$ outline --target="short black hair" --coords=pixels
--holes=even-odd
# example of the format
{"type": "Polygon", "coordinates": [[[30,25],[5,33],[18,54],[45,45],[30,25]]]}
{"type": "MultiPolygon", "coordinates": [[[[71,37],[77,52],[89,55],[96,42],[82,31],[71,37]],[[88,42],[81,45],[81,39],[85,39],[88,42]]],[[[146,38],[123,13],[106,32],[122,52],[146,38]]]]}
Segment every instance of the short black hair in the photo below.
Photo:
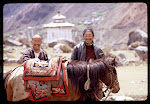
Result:
{"type": "Polygon", "coordinates": [[[89,31],[92,32],[92,33],[94,37],[94,33],[92,29],[90,28],[88,28],[84,30],[83,33],[83,37],[85,33],[85,32],[89,31]]]}

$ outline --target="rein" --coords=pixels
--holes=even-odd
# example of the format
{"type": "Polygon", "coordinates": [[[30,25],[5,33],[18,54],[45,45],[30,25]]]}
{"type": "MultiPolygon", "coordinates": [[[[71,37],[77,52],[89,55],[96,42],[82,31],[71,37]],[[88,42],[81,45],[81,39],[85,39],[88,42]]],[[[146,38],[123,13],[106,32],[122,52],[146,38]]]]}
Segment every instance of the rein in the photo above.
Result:
{"type": "MultiPolygon", "coordinates": [[[[110,90],[105,98],[100,99],[102,100],[98,99],[98,100],[103,101],[105,101],[108,97],[112,91],[114,89],[110,88],[114,85],[113,78],[114,73],[111,71],[112,72],[108,73],[107,77],[110,73],[111,77],[111,83],[109,86],[108,85],[106,90],[101,93],[103,93],[107,91],[108,91],[109,88],[110,90]]],[[[102,81],[101,80],[101,82],[102,82],[102,81]]],[[[98,98],[98,97],[97,96],[97,98],[98,98]]]]}

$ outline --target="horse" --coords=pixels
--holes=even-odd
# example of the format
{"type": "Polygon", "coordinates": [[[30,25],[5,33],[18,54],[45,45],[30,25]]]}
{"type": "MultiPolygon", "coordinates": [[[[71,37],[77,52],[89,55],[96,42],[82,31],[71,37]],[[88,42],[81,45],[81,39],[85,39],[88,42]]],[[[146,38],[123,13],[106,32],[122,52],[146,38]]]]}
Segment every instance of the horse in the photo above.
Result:
{"type": "MultiPolygon", "coordinates": [[[[117,76],[117,72],[114,65],[116,64],[114,60],[116,60],[108,57],[107,57],[103,59],[99,59],[92,61],[94,62],[87,63],[89,62],[77,61],[77,60],[69,62],[70,61],[63,61],[62,63],[66,64],[65,65],[65,69],[67,73],[68,77],[68,87],[69,95],[67,96],[53,96],[45,101],[75,101],[79,99],[79,97],[81,101],[83,101],[87,100],[87,96],[91,96],[92,99],[98,101],[103,98],[103,94],[102,87],[103,89],[102,83],[103,83],[108,87],[106,88],[111,89],[112,93],[119,93],[117,92],[121,89],[120,88],[117,76]]],[[[13,77],[13,80],[20,76],[20,80],[21,79],[23,75],[18,73],[19,70],[23,69],[23,66],[18,66],[20,67],[15,68],[15,70],[9,72],[4,74],[6,78],[5,82],[6,88],[7,100],[9,101],[13,101],[13,89],[14,91],[13,85],[18,83],[15,83],[10,80],[12,73],[15,73],[19,75],[13,77]]],[[[18,101],[30,101],[31,99],[28,93],[27,95],[26,98],[19,99],[18,101]]],[[[22,85],[21,87],[23,88],[24,86],[22,85]]],[[[22,79],[21,81],[23,81],[22,79]]],[[[25,92],[27,93],[29,92],[25,92]]]]}

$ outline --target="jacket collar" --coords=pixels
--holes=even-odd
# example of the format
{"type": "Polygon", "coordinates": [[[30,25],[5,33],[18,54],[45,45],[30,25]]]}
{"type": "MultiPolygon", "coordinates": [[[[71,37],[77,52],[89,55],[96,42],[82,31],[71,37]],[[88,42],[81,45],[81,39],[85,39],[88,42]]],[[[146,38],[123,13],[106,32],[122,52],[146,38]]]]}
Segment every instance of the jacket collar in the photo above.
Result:
{"type": "MultiPolygon", "coordinates": [[[[32,46],[32,51],[35,52],[33,47],[32,46]]],[[[39,53],[43,50],[40,48],[40,52],[39,53]]]]}
{"type": "MultiPolygon", "coordinates": [[[[87,46],[85,40],[83,44],[85,45],[83,46],[87,46]]],[[[93,40],[91,46],[93,46],[94,48],[94,43],[93,40]]]]}

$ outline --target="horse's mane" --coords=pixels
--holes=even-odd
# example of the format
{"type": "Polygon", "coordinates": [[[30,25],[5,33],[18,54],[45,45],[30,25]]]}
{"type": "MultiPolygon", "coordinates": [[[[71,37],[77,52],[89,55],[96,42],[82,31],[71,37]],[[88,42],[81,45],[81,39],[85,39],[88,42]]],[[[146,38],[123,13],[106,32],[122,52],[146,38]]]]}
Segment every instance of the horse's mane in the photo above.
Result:
{"type": "Polygon", "coordinates": [[[98,92],[99,89],[97,88],[99,88],[98,79],[102,79],[101,80],[105,79],[106,75],[107,68],[104,62],[103,61],[105,60],[99,59],[97,60],[96,60],[90,63],[85,62],[81,61],[77,61],[77,60],[70,62],[67,67],[68,78],[70,78],[72,83],[76,89],[76,91],[77,91],[79,87],[79,91],[82,95],[82,93],[86,93],[86,91],[84,89],[84,85],[87,79],[87,65],[88,63],[90,67],[90,71],[89,71],[91,83],[90,85],[91,85],[90,87],[92,92],[95,91],[93,92],[98,92]]]}

